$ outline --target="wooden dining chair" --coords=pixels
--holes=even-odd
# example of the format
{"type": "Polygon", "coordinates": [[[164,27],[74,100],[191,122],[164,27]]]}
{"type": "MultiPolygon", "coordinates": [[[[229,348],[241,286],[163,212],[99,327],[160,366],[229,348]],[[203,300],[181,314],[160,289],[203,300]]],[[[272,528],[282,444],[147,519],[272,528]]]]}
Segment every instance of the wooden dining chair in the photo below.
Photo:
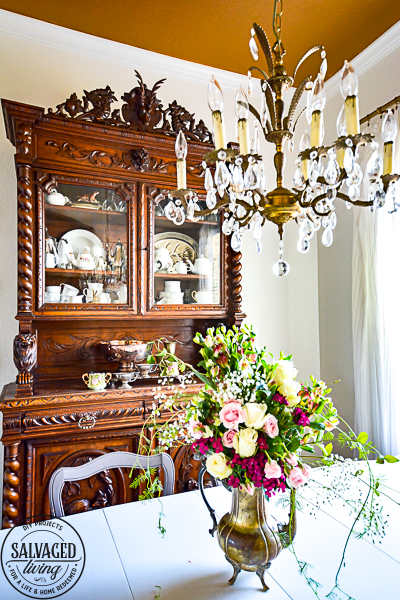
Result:
{"type": "Polygon", "coordinates": [[[62,494],[63,488],[66,482],[73,482],[89,478],[101,472],[116,468],[134,468],[149,469],[161,467],[164,473],[163,494],[165,496],[173,494],[175,478],[175,472],[173,460],[169,454],[163,453],[151,456],[145,456],[123,451],[109,453],[98,457],[87,463],[74,467],[62,467],[52,473],[49,484],[49,491],[50,507],[52,516],[61,517],[65,516],[64,507],[62,501],[62,494]]]}

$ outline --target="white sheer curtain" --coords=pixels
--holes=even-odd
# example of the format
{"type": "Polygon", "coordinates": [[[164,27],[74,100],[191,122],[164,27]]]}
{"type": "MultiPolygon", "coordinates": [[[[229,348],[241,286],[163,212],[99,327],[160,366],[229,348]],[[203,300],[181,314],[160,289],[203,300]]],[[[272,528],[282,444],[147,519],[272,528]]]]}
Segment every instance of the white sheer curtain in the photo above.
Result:
{"type": "MultiPolygon", "coordinates": [[[[383,454],[400,454],[400,256],[400,213],[388,214],[393,208],[393,202],[388,200],[385,206],[372,213],[366,208],[354,208],[353,265],[352,303],[353,307],[353,344],[355,381],[356,431],[368,431],[371,440],[383,454]]],[[[394,171],[400,174],[400,144],[398,144],[394,159],[394,171]]],[[[367,174],[364,179],[361,197],[368,198],[369,181],[367,174]]],[[[366,149],[360,163],[364,171],[372,151],[366,149]]],[[[374,125],[379,138],[380,130],[380,121],[374,125]]]]}

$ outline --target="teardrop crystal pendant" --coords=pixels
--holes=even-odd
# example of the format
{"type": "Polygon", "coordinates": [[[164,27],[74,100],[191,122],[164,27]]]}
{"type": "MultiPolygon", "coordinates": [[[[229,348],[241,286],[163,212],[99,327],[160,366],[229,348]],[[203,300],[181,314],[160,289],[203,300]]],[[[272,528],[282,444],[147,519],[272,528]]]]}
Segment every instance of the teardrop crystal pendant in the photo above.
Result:
{"type": "Polygon", "coordinates": [[[361,166],[355,161],[354,160],[353,170],[350,174],[349,176],[346,180],[347,185],[349,186],[353,184],[354,185],[359,186],[361,183],[363,178],[363,174],[361,166]]]}
{"type": "Polygon", "coordinates": [[[170,201],[166,206],[164,211],[164,215],[170,220],[172,221],[176,216],[176,209],[175,205],[173,201],[170,201]]]}
{"type": "Polygon", "coordinates": [[[252,35],[249,42],[249,46],[251,54],[254,60],[257,61],[259,57],[259,53],[258,49],[257,44],[253,36],[252,35]]]}
{"type": "Polygon", "coordinates": [[[324,57],[321,64],[320,68],[320,72],[322,79],[326,79],[325,78],[327,71],[327,61],[326,57],[324,57]]]}
{"type": "Polygon", "coordinates": [[[260,119],[262,127],[265,129],[268,116],[268,109],[267,107],[265,94],[266,93],[262,92],[261,102],[260,119]]]}
{"type": "Polygon", "coordinates": [[[352,173],[354,169],[354,167],[355,161],[353,152],[351,148],[347,147],[345,151],[344,156],[343,165],[348,175],[352,173]]]}
{"type": "Polygon", "coordinates": [[[340,175],[340,168],[338,163],[334,154],[329,157],[327,166],[324,172],[324,177],[326,182],[330,185],[334,185],[338,182],[340,175]]]}
{"type": "Polygon", "coordinates": [[[187,206],[187,217],[189,220],[193,220],[195,208],[193,200],[189,200],[187,206]]]}
{"type": "Polygon", "coordinates": [[[231,247],[234,252],[239,252],[242,248],[242,236],[240,232],[235,230],[232,234],[231,239],[231,247]]]}
{"type": "Polygon", "coordinates": [[[183,224],[185,221],[185,213],[183,207],[182,208],[181,206],[176,208],[176,212],[175,216],[172,220],[174,224],[179,226],[183,224]]]}
{"type": "Polygon", "coordinates": [[[312,187],[313,187],[317,184],[317,180],[319,176],[320,175],[318,162],[315,159],[312,164],[309,176],[309,182],[312,187]]]}
{"type": "Polygon", "coordinates": [[[291,154],[293,154],[294,146],[294,142],[293,138],[291,138],[288,143],[288,147],[290,155],[291,154]]]}
{"type": "Polygon", "coordinates": [[[359,200],[361,194],[360,193],[360,189],[357,185],[353,184],[349,186],[348,193],[349,198],[353,201],[355,201],[359,200]]]}
{"type": "Polygon", "coordinates": [[[222,225],[222,232],[226,235],[230,235],[232,231],[233,227],[233,224],[232,219],[229,219],[225,218],[222,225]]]}
{"type": "Polygon", "coordinates": [[[332,212],[329,218],[330,223],[330,227],[332,230],[336,228],[337,222],[337,216],[335,212],[332,212]]]}
{"type": "Polygon", "coordinates": [[[299,252],[304,254],[308,252],[310,248],[310,243],[308,239],[300,238],[299,239],[297,245],[297,249],[299,252]]]}
{"type": "Polygon", "coordinates": [[[258,175],[254,167],[254,165],[250,164],[246,170],[244,179],[245,185],[248,188],[253,189],[257,186],[258,180],[258,175]]]}
{"type": "Polygon", "coordinates": [[[236,210],[236,214],[239,219],[244,218],[246,214],[246,210],[245,207],[240,204],[238,204],[236,210]]]}
{"type": "Polygon", "coordinates": [[[324,231],[321,239],[322,243],[325,247],[329,247],[332,245],[333,241],[333,233],[331,228],[329,227],[327,227],[324,231]]]}
{"type": "Polygon", "coordinates": [[[242,170],[239,166],[235,165],[232,172],[232,182],[233,190],[238,193],[241,193],[244,189],[244,181],[243,177],[242,170]]]}
{"type": "Polygon", "coordinates": [[[205,190],[208,191],[212,189],[214,185],[213,178],[211,172],[209,168],[206,168],[205,172],[204,185],[205,190]]]}
{"type": "Polygon", "coordinates": [[[348,210],[352,209],[352,205],[351,202],[346,201],[345,203],[346,207],[348,210]]]}
{"type": "Polygon", "coordinates": [[[383,168],[383,164],[382,159],[378,151],[375,149],[367,163],[367,172],[370,177],[377,177],[381,175],[383,168]]]}
{"type": "Polygon", "coordinates": [[[304,176],[301,170],[300,166],[299,165],[295,171],[293,178],[293,185],[296,189],[300,191],[303,190],[306,186],[306,184],[304,176]]]}
{"type": "Polygon", "coordinates": [[[280,276],[285,276],[289,273],[290,269],[290,264],[285,261],[281,259],[273,265],[273,273],[277,276],[282,277],[280,276]]]}
{"type": "Polygon", "coordinates": [[[253,83],[251,77],[251,71],[248,71],[247,92],[248,96],[251,97],[253,93],[253,83]]]}
{"type": "Polygon", "coordinates": [[[214,180],[218,190],[220,197],[223,197],[225,190],[229,183],[230,177],[228,169],[223,161],[218,161],[217,163],[214,180]]]}
{"type": "Polygon", "coordinates": [[[262,230],[261,221],[257,220],[257,221],[255,224],[253,232],[253,236],[255,241],[260,241],[262,236],[262,230]]]}
{"type": "Polygon", "coordinates": [[[258,254],[261,254],[262,252],[262,244],[260,240],[257,240],[256,243],[256,249],[258,254]]]}
{"type": "Polygon", "coordinates": [[[306,239],[308,240],[312,238],[314,234],[314,228],[312,223],[309,219],[305,219],[307,220],[304,220],[299,229],[299,234],[300,238],[306,239]]]}
{"type": "Polygon", "coordinates": [[[217,201],[216,196],[215,189],[211,189],[207,191],[206,198],[206,204],[208,209],[213,209],[216,205],[217,201]]]}

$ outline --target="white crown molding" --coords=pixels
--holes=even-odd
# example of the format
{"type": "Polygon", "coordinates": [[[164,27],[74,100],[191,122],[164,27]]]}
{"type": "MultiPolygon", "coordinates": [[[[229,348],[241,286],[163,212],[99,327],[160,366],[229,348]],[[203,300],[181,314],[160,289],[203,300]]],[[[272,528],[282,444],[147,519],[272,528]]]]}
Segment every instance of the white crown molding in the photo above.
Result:
{"type": "Polygon", "coordinates": [[[176,58],[87,34],[0,9],[0,33],[16,38],[44,45],[50,47],[101,60],[126,66],[130,68],[154,73],[158,77],[162,76],[207,86],[213,73],[217,79],[224,90],[236,91],[240,85],[246,85],[247,76],[176,58]]]}
{"type": "MultiPolygon", "coordinates": [[[[360,76],[367,71],[400,46],[400,21],[399,21],[351,61],[352,65],[358,76],[360,76]]],[[[326,81],[326,94],[328,100],[340,92],[340,84],[341,70],[326,81]]]]}

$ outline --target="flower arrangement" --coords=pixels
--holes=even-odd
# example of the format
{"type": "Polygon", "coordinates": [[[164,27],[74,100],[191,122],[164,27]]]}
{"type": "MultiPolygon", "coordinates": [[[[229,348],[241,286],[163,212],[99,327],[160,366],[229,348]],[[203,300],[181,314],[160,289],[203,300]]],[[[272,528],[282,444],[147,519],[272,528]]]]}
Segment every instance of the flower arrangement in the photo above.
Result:
{"type": "Polygon", "coordinates": [[[234,488],[242,485],[251,495],[256,487],[263,487],[267,496],[303,485],[309,480],[310,469],[298,454],[299,449],[314,453],[313,445],[317,444],[324,454],[328,456],[323,440],[325,429],[332,430],[338,422],[337,413],[328,395],[331,390],[322,382],[318,382],[313,378],[310,386],[302,385],[296,381],[297,372],[290,357],[281,356],[277,362],[273,362],[265,349],[258,350],[255,345],[255,337],[252,329],[244,328],[240,330],[209,330],[205,338],[198,333],[194,341],[201,346],[200,352],[203,358],[199,366],[204,367],[209,383],[192,402],[187,411],[189,431],[194,439],[193,446],[199,454],[207,456],[206,466],[209,473],[220,480],[225,479],[228,485],[234,488]]]}
{"type": "MultiPolygon", "coordinates": [[[[290,356],[281,355],[276,362],[267,351],[256,346],[254,333],[251,327],[245,326],[240,329],[234,327],[228,330],[224,327],[208,329],[205,336],[197,333],[194,340],[200,347],[200,372],[173,355],[171,361],[179,364],[181,386],[172,389],[173,395],[166,395],[161,387],[155,389],[155,400],[149,420],[156,431],[159,453],[187,442],[204,459],[208,473],[233,489],[239,487],[252,496],[256,488],[263,488],[267,498],[287,490],[297,490],[315,483],[320,499],[315,504],[340,500],[355,516],[345,545],[333,588],[328,597],[333,600],[339,591],[347,595],[339,586],[339,573],[344,563],[347,546],[351,536],[376,538],[385,535],[386,522],[380,504],[379,496],[384,484],[374,474],[368,462],[371,454],[379,456],[376,460],[379,464],[399,462],[391,455],[382,456],[363,431],[358,436],[339,415],[329,395],[332,390],[323,382],[311,377],[310,383],[301,383],[296,380],[297,372],[290,356]],[[358,453],[357,459],[345,459],[337,454],[332,454],[335,434],[339,444],[358,453]],[[205,384],[196,396],[187,395],[186,384],[192,382],[193,374],[205,384]],[[318,466],[324,481],[314,479],[311,464],[318,466]],[[330,482],[328,472],[333,473],[330,482]],[[166,419],[169,410],[172,415],[166,419]]],[[[307,574],[307,563],[298,559],[293,543],[290,538],[287,543],[295,556],[301,572],[317,597],[319,584],[307,574]]],[[[305,502],[311,513],[315,515],[315,507],[305,502]]],[[[163,352],[163,358],[168,360],[168,352],[163,352]]],[[[164,379],[164,384],[173,380],[164,379]]],[[[296,506],[302,508],[297,499],[296,506]]]]}

